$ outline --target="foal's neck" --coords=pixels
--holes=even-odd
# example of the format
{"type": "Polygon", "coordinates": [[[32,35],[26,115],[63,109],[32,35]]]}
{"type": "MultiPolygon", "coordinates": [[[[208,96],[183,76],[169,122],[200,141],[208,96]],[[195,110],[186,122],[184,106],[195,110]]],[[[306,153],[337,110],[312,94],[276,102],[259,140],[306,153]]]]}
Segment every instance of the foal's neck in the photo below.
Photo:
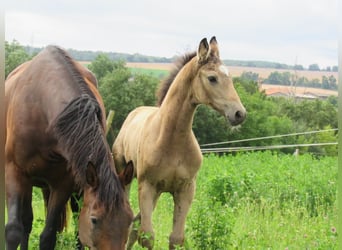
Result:
{"type": "Polygon", "coordinates": [[[196,72],[194,65],[197,61],[192,60],[184,66],[177,75],[172,83],[164,100],[160,107],[159,112],[160,117],[161,121],[161,132],[165,136],[172,138],[177,138],[180,136],[184,137],[192,133],[192,127],[193,119],[197,104],[191,102],[192,94],[192,82],[195,76],[196,72]]]}

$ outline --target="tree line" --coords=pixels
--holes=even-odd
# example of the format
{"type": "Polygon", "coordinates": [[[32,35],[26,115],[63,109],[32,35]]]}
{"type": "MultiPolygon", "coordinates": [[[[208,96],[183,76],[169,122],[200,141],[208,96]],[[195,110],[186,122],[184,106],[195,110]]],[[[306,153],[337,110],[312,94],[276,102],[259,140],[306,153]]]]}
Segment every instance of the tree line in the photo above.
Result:
{"type": "Polygon", "coordinates": [[[307,87],[319,88],[333,90],[337,90],[338,88],[337,79],[333,75],[327,76],[323,75],[321,79],[315,78],[310,80],[304,76],[300,77],[287,71],[283,72],[275,71],[276,72],[271,72],[269,76],[265,79],[260,79],[259,74],[252,72],[243,72],[241,75],[242,78],[259,82],[261,80],[262,83],[278,85],[294,86],[307,87]]]}
{"type": "MultiPolygon", "coordinates": [[[[337,97],[332,96],[324,100],[317,99],[301,101],[279,97],[267,97],[265,93],[259,91],[257,81],[241,76],[233,79],[237,91],[248,113],[246,120],[240,127],[230,127],[224,117],[220,116],[217,112],[203,105],[198,108],[195,115],[193,127],[194,132],[200,144],[269,136],[333,128],[337,128],[337,97]]],[[[101,53],[87,66],[96,75],[99,85],[99,89],[105,104],[106,110],[115,110],[115,116],[107,139],[111,146],[123,122],[130,111],[139,106],[147,105],[154,106],[156,102],[155,95],[160,79],[152,74],[132,72],[126,65],[125,60],[111,60],[107,54],[101,53]]],[[[337,133],[333,131],[312,135],[304,135],[291,137],[275,138],[267,140],[233,143],[232,147],[247,146],[257,146],[322,142],[332,142],[337,140],[337,133]]],[[[21,45],[5,43],[5,57],[6,75],[17,66],[31,57],[21,45]]],[[[332,146],[300,148],[301,152],[309,152],[319,155],[337,155],[337,145],[332,146]]],[[[294,148],[279,150],[285,153],[292,153],[294,148]]]]}

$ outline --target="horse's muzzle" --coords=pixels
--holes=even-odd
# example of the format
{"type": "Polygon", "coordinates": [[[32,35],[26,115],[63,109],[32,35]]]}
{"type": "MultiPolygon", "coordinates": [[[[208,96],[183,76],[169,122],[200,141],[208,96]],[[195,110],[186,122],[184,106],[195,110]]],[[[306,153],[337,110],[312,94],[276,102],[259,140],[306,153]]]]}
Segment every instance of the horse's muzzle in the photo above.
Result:
{"type": "Polygon", "coordinates": [[[234,126],[241,124],[245,119],[247,115],[247,112],[244,110],[237,110],[234,115],[231,116],[227,115],[227,118],[231,125],[234,126]]]}

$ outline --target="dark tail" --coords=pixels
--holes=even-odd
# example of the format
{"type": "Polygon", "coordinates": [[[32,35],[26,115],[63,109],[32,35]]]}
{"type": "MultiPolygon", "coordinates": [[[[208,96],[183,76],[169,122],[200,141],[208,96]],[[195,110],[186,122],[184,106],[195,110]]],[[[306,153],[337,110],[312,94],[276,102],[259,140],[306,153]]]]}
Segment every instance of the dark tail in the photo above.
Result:
{"type": "MultiPolygon", "coordinates": [[[[60,219],[59,222],[57,226],[57,230],[58,232],[62,232],[64,228],[68,227],[67,226],[67,204],[66,204],[63,209],[60,215],[60,219]]],[[[47,210],[50,193],[50,192],[49,188],[42,188],[42,192],[44,200],[45,212],[45,214],[47,214],[47,210]]]]}

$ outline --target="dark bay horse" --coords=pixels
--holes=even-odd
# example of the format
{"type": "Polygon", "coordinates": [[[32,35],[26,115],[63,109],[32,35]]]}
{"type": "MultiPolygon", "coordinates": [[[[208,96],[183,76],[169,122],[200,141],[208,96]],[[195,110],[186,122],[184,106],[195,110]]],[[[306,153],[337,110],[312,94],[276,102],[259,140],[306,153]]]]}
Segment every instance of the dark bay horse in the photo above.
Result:
{"type": "Polygon", "coordinates": [[[157,201],[161,193],[168,192],[172,194],[174,202],[173,229],[169,239],[169,248],[174,249],[177,245],[182,246],[184,242],[184,229],[186,217],[194,196],[196,176],[202,162],[202,156],[200,148],[192,130],[192,125],[196,107],[200,104],[206,104],[218,111],[233,125],[237,125],[243,122],[246,116],[246,111],[239,98],[226,68],[222,63],[219,56],[218,44],[215,37],[212,37],[209,44],[205,38],[200,42],[197,53],[185,55],[171,74],[160,88],[159,97],[159,107],[139,107],[131,112],[126,119],[113,145],[113,153],[115,165],[119,171],[133,164],[138,183],[139,193],[139,204],[140,212],[134,220],[141,223],[140,228],[131,231],[128,243],[129,250],[137,239],[142,246],[152,249],[154,237],[151,218],[157,201]]]}
{"type": "Polygon", "coordinates": [[[30,61],[23,64],[13,71],[8,77],[5,83],[6,127],[5,162],[5,171],[6,199],[8,215],[8,221],[5,228],[7,250],[14,250],[20,245],[21,249],[28,249],[28,241],[32,226],[33,214],[31,202],[32,198],[32,187],[36,186],[49,190],[45,227],[40,236],[40,249],[54,249],[56,240],[56,231],[62,227],[62,220],[64,208],[73,191],[78,192],[82,191],[84,200],[79,219],[79,236],[82,243],[92,249],[124,249],[127,240],[129,227],[133,218],[133,214],[124,191],[124,186],[130,182],[133,176],[133,168],[122,173],[121,177],[117,175],[110,149],[105,137],[105,112],[102,100],[97,89],[97,82],[92,73],[75,61],[61,48],[54,46],[49,46],[30,61]]]}

